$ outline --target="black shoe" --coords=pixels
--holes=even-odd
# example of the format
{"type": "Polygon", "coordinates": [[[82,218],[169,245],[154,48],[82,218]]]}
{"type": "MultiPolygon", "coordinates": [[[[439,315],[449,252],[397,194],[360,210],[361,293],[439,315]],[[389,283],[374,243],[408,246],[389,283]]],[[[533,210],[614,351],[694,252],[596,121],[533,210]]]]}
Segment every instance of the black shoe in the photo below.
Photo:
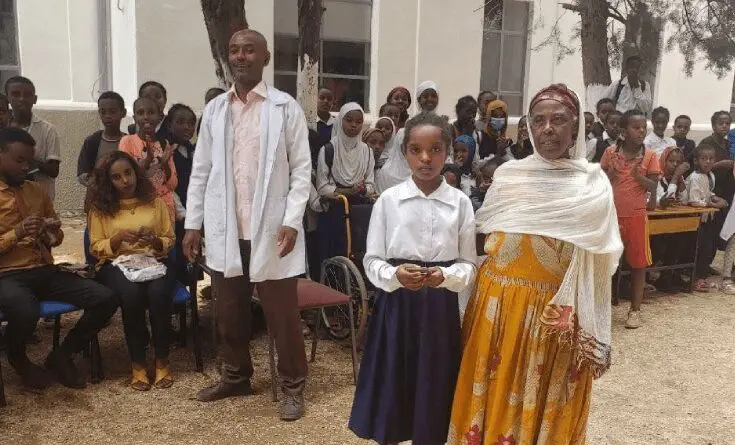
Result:
{"type": "Polygon", "coordinates": [[[250,382],[248,381],[236,384],[220,381],[212,385],[203,389],[198,392],[196,397],[199,402],[210,402],[220,400],[226,398],[238,396],[245,396],[252,395],[253,391],[250,382]]]}
{"type": "Polygon", "coordinates": [[[54,372],[59,382],[63,385],[70,388],[79,389],[86,388],[86,380],[81,376],[74,363],[71,356],[60,349],[56,349],[50,353],[45,362],[46,369],[54,372]]]}
{"type": "Polygon", "coordinates": [[[30,362],[27,357],[16,359],[8,358],[10,364],[21,377],[23,385],[28,388],[34,390],[42,390],[48,388],[52,383],[52,379],[48,372],[43,368],[30,362]]]}

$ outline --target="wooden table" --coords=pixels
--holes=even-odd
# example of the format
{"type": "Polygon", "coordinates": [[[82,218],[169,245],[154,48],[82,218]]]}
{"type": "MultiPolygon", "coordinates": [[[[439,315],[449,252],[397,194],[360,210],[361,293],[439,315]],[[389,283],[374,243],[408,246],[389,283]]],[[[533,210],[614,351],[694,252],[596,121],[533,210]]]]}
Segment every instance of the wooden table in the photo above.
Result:
{"type": "MultiPolygon", "coordinates": [[[[686,206],[673,206],[665,209],[659,209],[648,212],[648,227],[649,237],[697,232],[693,255],[693,262],[658,266],[651,266],[645,270],[650,271],[681,270],[691,270],[691,278],[689,292],[693,291],[694,276],[700,241],[702,220],[704,215],[712,215],[720,210],[715,208],[702,208],[686,206]]],[[[613,296],[613,304],[617,305],[622,275],[629,275],[630,271],[619,268],[616,289],[613,296]]]]}

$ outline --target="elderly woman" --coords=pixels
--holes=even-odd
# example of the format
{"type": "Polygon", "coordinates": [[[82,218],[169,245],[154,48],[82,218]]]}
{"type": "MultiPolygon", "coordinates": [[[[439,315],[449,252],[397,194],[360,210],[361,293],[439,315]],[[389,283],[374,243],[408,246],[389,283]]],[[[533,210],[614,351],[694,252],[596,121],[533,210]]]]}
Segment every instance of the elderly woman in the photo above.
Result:
{"type": "Polygon", "coordinates": [[[577,95],[563,85],[552,85],[539,92],[531,101],[528,121],[535,153],[526,159],[506,163],[497,170],[488,196],[476,217],[478,232],[487,235],[484,248],[488,257],[478,275],[477,289],[467,308],[463,328],[464,352],[454,398],[448,444],[579,444],[584,442],[593,379],[602,375],[610,366],[611,315],[610,310],[611,277],[615,270],[622,250],[611,186],[601,169],[585,160],[584,118],[577,95]]]}

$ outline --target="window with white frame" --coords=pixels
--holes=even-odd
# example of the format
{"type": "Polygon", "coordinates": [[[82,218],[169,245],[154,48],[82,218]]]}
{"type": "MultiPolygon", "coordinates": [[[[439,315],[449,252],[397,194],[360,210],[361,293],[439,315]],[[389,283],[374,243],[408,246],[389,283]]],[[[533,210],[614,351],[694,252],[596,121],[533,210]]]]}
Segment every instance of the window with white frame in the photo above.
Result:
{"type": "Polygon", "coordinates": [[[20,74],[20,66],[18,53],[17,34],[17,26],[15,0],[0,0],[0,89],[5,82],[9,78],[20,74]]]}
{"type": "MultiPolygon", "coordinates": [[[[323,6],[325,10],[322,19],[321,59],[319,66],[319,86],[332,90],[335,95],[335,111],[346,102],[354,101],[367,108],[369,95],[370,71],[370,31],[372,7],[372,0],[324,0],[323,6]]],[[[296,90],[298,63],[298,13],[297,0],[276,0],[274,4],[275,30],[274,55],[274,82],[276,87],[296,97],[296,90]]]]}
{"type": "Polygon", "coordinates": [[[484,33],[482,51],[481,74],[481,89],[493,91],[508,104],[508,113],[513,116],[519,116],[523,114],[523,105],[525,84],[526,54],[529,34],[530,2],[519,0],[490,0],[485,3],[484,10],[484,33]]]}

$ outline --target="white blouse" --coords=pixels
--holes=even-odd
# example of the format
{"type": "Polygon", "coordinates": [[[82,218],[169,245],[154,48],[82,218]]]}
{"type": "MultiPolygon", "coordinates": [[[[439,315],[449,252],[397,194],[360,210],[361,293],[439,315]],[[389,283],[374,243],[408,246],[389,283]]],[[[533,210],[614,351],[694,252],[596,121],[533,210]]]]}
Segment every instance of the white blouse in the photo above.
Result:
{"type": "Polygon", "coordinates": [[[715,177],[711,171],[708,175],[695,171],[687,178],[686,185],[686,190],[682,199],[682,204],[688,204],[695,207],[707,207],[711,202],[711,200],[714,195],[715,177]]]}
{"type": "Polygon", "coordinates": [[[372,212],[367,239],[367,250],[363,261],[367,277],[373,284],[387,292],[392,292],[402,287],[396,276],[397,268],[388,263],[388,259],[403,259],[424,262],[437,262],[456,261],[452,266],[440,268],[445,278],[440,286],[454,292],[460,292],[473,282],[476,271],[476,253],[474,212],[469,198],[460,191],[443,182],[440,187],[428,196],[419,190],[411,177],[404,182],[383,192],[375,204],[372,212]]]}

